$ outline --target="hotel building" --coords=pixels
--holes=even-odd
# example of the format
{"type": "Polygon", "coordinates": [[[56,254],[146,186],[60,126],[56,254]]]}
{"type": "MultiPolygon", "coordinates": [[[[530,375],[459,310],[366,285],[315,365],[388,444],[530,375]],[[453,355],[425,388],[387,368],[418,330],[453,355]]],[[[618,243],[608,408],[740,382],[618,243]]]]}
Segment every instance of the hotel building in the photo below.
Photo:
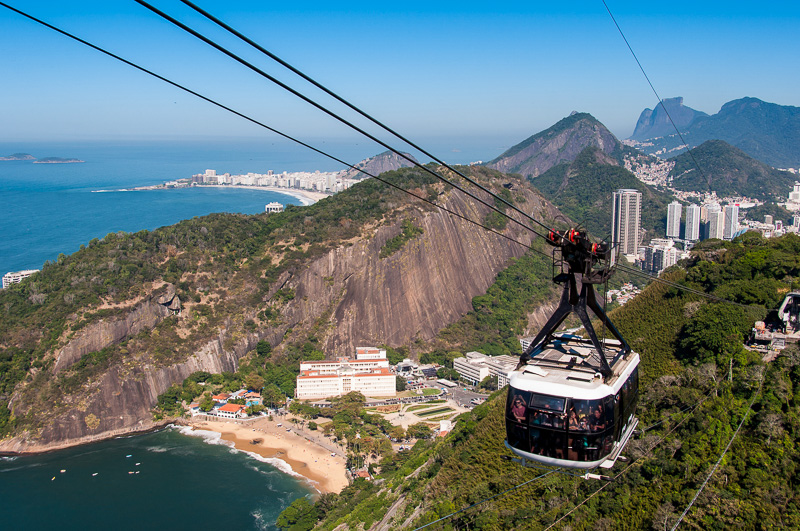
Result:
{"type": "Polygon", "coordinates": [[[300,372],[296,380],[295,397],[299,399],[318,399],[344,395],[352,391],[357,391],[369,397],[396,396],[396,376],[390,369],[385,350],[368,347],[358,347],[355,359],[341,358],[337,360],[303,361],[300,365],[300,372]]]}

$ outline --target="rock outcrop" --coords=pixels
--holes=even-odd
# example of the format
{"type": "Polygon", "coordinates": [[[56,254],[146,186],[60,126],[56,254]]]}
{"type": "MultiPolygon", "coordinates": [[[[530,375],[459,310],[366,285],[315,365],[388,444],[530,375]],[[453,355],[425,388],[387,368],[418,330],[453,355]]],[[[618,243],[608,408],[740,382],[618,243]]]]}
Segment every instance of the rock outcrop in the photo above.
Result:
{"type": "Polygon", "coordinates": [[[610,154],[620,149],[620,142],[605,126],[588,113],[573,113],[546,130],[536,134],[506,151],[495,159],[487,163],[487,167],[507,173],[517,173],[529,178],[534,178],[561,163],[574,161],[579,154],[587,147],[594,146],[606,153],[610,154]]]}

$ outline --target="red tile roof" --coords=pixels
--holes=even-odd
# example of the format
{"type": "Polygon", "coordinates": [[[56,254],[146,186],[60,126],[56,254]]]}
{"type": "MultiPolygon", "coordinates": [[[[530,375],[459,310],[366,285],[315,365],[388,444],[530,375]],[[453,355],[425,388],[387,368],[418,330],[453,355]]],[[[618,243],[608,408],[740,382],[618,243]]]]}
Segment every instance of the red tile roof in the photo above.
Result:
{"type": "Polygon", "coordinates": [[[239,404],[226,404],[221,407],[217,409],[220,411],[224,411],[227,412],[236,413],[240,411],[241,410],[246,408],[246,406],[239,404]]]}

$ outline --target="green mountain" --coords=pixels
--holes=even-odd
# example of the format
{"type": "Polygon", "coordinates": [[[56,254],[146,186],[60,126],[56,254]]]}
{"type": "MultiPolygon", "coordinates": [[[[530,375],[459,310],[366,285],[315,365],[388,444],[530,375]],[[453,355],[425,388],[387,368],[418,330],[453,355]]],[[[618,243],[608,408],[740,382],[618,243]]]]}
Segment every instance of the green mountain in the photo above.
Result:
{"type": "Polygon", "coordinates": [[[608,482],[585,481],[569,474],[524,468],[506,459],[512,454],[504,446],[504,389],[497,392],[486,403],[458,417],[455,428],[445,437],[418,440],[410,451],[387,455],[372,467],[377,475],[371,483],[360,478],[338,495],[325,494],[314,504],[298,499],[277,521],[282,530],[332,529],[409,530],[430,524],[432,529],[537,530],[548,528],[581,530],[604,529],[670,529],[686,508],[693,502],[681,526],[699,529],[800,528],[798,463],[800,459],[800,350],[793,344],[771,363],[763,363],[760,355],[743,349],[742,341],[755,321],[778,303],[800,273],[800,239],[795,234],[769,240],[750,234],[733,242],[702,242],[685,269],[675,268],[666,274],[669,280],[743,304],[718,303],[656,283],[610,316],[641,356],[640,417],[642,434],[630,442],[624,454],[630,459],[605,472],[614,479],[608,482]],[[712,469],[724,450],[728,452],[718,468],[712,469]]]}
{"type": "Polygon", "coordinates": [[[641,227],[646,230],[645,242],[655,236],[663,236],[665,232],[667,206],[674,198],[670,195],[659,191],[642,183],[629,171],[618,165],[617,161],[595,147],[587,147],[570,163],[562,163],[550,169],[532,181],[539,191],[575,222],[581,223],[596,237],[603,238],[611,233],[612,193],[620,188],[634,188],[641,191],[643,196],[641,227]]]}
{"type": "MultiPolygon", "coordinates": [[[[690,148],[696,147],[708,140],[722,140],[740,149],[749,155],[771,166],[778,168],[800,168],[800,107],[786,106],[765,102],[755,98],[747,97],[725,103],[717,114],[706,116],[695,116],[686,126],[678,126],[690,148]]],[[[647,153],[665,157],[672,157],[684,151],[681,140],[674,130],[666,130],[658,129],[658,136],[640,134],[634,138],[641,141],[636,147],[647,153]]]]}
{"type": "Polygon", "coordinates": [[[558,164],[572,162],[586,147],[594,146],[621,162],[623,152],[627,150],[605,126],[588,113],[573,113],[551,127],[532,136],[511,148],[493,160],[487,163],[486,166],[506,173],[517,173],[529,178],[535,178],[558,164]]]}
{"type": "Polygon", "coordinates": [[[713,190],[721,197],[741,195],[762,200],[785,200],[798,176],[789,172],[777,170],[751,157],[743,151],[721,140],[709,140],[688,152],[675,157],[675,165],[670,173],[673,188],[685,191],[707,192],[713,190]],[[702,174],[697,168],[697,164],[702,170],[702,174]]]}

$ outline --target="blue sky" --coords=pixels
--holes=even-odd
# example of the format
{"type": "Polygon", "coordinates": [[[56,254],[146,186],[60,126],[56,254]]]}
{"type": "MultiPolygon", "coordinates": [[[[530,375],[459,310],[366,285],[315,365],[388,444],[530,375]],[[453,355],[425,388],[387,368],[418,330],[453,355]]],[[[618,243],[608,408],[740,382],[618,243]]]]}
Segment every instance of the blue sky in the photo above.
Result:
{"type": "MultiPolygon", "coordinates": [[[[642,109],[655,106],[655,98],[600,1],[499,3],[439,2],[306,2],[302,3],[196,0],[197,3],[343,96],[415,140],[466,136],[509,146],[549,126],[574,110],[590,112],[621,138],[629,136],[642,109]]],[[[0,7],[0,63],[2,95],[0,141],[116,138],[251,137],[267,135],[256,127],[0,7]]],[[[609,5],[662,97],[683,96],[686,105],[712,114],[729,100],[749,96],[780,104],[800,106],[800,40],[800,8],[797,2],[635,2],[608,0],[609,5]]],[[[62,2],[11,0],[10,4],[300,138],[309,139],[351,139],[354,133],[131,1],[62,2]]],[[[155,4],[316,98],[319,94],[175,0],[153,0],[155,4]]]]}

